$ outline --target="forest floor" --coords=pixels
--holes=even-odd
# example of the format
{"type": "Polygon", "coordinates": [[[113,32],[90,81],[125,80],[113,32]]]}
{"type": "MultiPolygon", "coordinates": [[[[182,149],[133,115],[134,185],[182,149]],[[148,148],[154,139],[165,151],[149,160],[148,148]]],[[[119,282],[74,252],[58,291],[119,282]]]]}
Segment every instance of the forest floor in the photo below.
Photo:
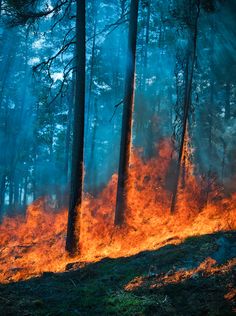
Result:
{"type": "Polygon", "coordinates": [[[155,251],[148,251],[126,258],[112,259],[106,258],[96,263],[92,263],[78,269],[79,263],[71,264],[67,267],[69,271],[57,274],[51,273],[45,273],[40,277],[15,283],[0,285],[0,315],[19,315],[23,316],[38,315],[48,316],[65,315],[120,315],[130,316],[134,315],[183,316],[190,316],[194,315],[203,316],[223,316],[236,315],[236,290],[235,286],[236,280],[236,231],[189,238],[179,245],[168,245],[155,251]]]}

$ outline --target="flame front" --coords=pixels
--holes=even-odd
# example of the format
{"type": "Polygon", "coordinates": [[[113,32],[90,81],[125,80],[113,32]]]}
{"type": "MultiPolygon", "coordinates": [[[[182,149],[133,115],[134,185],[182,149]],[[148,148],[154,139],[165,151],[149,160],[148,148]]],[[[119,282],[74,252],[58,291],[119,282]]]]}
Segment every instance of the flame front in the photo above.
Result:
{"type": "Polygon", "coordinates": [[[0,226],[0,282],[4,283],[28,278],[41,274],[46,271],[57,272],[64,271],[67,264],[71,262],[86,262],[97,261],[104,257],[113,257],[129,256],[144,250],[154,250],[168,243],[179,243],[189,236],[211,233],[223,230],[232,230],[236,228],[236,194],[226,198],[214,188],[208,195],[208,203],[206,203],[205,194],[207,183],[203,178],[194,175],[193,166],[185,156],[185,185],[179,184],[176,214],[170,215],[171,185],[171,178],[173,146],[170,140],[164,140],[157,149],[157,157],[144,161],[140,157],[137,152],[133,152],[128,187],[128,203],[129,207],[126,213],[126,221],[124,226],[120,228],[114,227],[114,214],[116,193],[117,175],[114,175],[106,187],[99,196],[95,198],[87,194],[84,197],[81,222],[81,253],[79,257],[71,259],[65,254],[65,243],[67,220],[67,209],[59,212],[46,211],[44,199],[36,201],[28,207],[26,217],[5,218],[0,226]]]}

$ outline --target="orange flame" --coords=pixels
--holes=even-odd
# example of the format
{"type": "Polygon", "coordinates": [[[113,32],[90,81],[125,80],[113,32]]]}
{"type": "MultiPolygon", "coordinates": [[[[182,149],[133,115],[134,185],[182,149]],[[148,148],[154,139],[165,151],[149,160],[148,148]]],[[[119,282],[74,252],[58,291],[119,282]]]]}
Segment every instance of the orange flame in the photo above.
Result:
{"type": "MultiPolygon", "coordinates": [[[[159,288],[169,284],[179,283],[187,279],[193,278],[195,276],[199,273],[206,277],[217,273],[224,274],[231,270],[236,264],[236,259],[229,260],[226,264],[222,265],[216,265],[216,261],[210,257],[207,258],[196,268],[188,270],[183,269],[178,271],[171,271],[166,274],[162,275],[155,275],[151,277],[147,276],[148,277],[137,277],[130,281],[124,288],[127,291],[132,291],[136,290],[140,287],[151,288],[151,289],[155,288],[159,288]]],[[[224,296],[229,299],[235,294],[234,289],[231,289],[231,292],[224,296]]]]}
{"type": "Polygon", "coordinates": [[[67,210],[57,212],[45,210],[44,199],[36,201],[28,207],[26,217],[5,218],[0,226],[0,282],[4,283],[28,278],[41,274],[46,271],[59,272],[65,270],[67,264],[75,261],[82,262],[95,261],[108,256],[113,258],[132,255],[144,250],[156,249],[168,243],[179,243],[189,236],[211,233],[222,230],[236,229],[236,193],[228,198],[211,199],[206,205],[203,198],[204,180],[194,175],[192,164],[188,160],[185,166],[187,176],[185,180],[185,187],[179,188],[177,213],[170,215],[171,179],[173,164],[171,157],[173,153],[173,148],[170,140],[164,140],[157,149],[157,157],[143,161],[135,150],[132,155],[132,162],[130,168],[128,202],[129,207],[126,213],[126,224],[120,228],[114,228],[114,214],[116,193],[117,175],[113,175],[109,183],[99,196],[95,198],[87,194],[84,197],[81,222],[81,257],[70,259],[64,251],[65,244],[67,217],[67,210]]]}

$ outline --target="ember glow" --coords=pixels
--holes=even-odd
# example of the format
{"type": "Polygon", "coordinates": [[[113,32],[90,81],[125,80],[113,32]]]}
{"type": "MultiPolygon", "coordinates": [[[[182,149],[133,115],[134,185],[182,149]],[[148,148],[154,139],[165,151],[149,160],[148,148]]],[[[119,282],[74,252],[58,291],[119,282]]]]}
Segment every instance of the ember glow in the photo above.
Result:
{"type": "MultiPolygon", "coordinates": [[[[125,291],[130,291],[137,290],[140,286],[152,289],[156,288],[160,288],[168,284],[172,284],[179,283],[185,280],[196,277],[200,272],[202,276],[207,277],[214,274],[224,274],[231,270],[236,264],[236,259],[229,260],[226,264],[222,265],[217,265],[217,261],[209,257],[204,260],[197,268],[189,270],[182,269],[182,270],[175,272],[173,271],[163,275],[155,275],[151,277],[137,277],[130,282],[125,286],[125,291]]],[[[226,296],[231,299],[229,292],[226,296]]],[[[232,296],[233,290],[230,291],[232,296]]]]}
{"type": "Polygon", "coordinates": [[[76,258],[69,258],[65,252],[65,243],[67,220],[67,209],[59,212],[45,210],[45,199],[39,199],[29,206],[25,217],[5,218],[0,227],[0,282],[5,283],[25,279],[42,274],[44,272],[61,272],[65,270],[68,263],[77,262],[81,263],[95,261],[105,257],[113,258],[132,255],[144,250],[152,250],[157,249],[168,243],[176,244],[182,242],[186,237],[236,229],[236,193],[226,198],[222,192],[217,190],[217,186],[212,186],[208,193],[208,201],[206,201],[206,180],[202,177],[194,175],[194,167],[185,154],[185,185],[180,181],[176,212],[172,216],[170,212],[171,192],[168,181],[171,177],[171,169],[173,148],[170,140],[165,140],[158,146],[156,157],[144,162],[137,152],[133,152],[130,170],[128,202],[129,208],[126,214],[126,224],[120,228],[114,228],[114,212],[116,192],[117,175],[114,175],[104,190],[95,198],[88,195],[84,196],[81,226],[81,256],[76,258]]]}

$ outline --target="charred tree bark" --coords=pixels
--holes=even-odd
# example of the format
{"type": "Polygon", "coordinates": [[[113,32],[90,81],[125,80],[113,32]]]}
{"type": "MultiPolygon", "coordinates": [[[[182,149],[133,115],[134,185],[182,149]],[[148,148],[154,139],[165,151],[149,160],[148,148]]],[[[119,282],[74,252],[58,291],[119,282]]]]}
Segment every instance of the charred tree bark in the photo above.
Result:
{"type": "Polygon", "coordinates": [[[129,163],[130,157],[131,135],[132,125],[133,103],[134,95],[135,73],[136,50],[137,34],[138,8],[139,0],[131,0],[130,9],[129,35],[128,38],[128,56],[126,73],[124,102],[123,107],[122,126],[120,148],[119,168],[118,173],[118,183],[116,201],[115,221],[115,225],[122,225],[124,221],[124,212],[127,207],[127,186],[129,163]]]}
{"type": "Polygon", "coordinates": [[[71,179],[71,187],[69,208],[66,245],[66,249],[70,255],[74,255],[79,252],[80,224],[80,218],[83,188],[84,141],[84,130],[85,98],[85,67],[86,63],[85,46],[85,0],[76,0],[76,66],[75,98],[74,103],[74,115],[73,138],[72,156],[71,179]]]}
{"type": "MultiPolygon", "coordinates": [[[[187,56],[188,60],[186,64],[185,76],[186,76],[185,94],[184,105],[184,111],[183,124],[181,137],[181,141],[179,150],[178,159],[175,177],[174,180],[174,185],[172,198],[171,207],[171,213],[174,213],[176,205],[177,196],[178,190],[179,180],[181,172],[182,161],[183,157],[184,145],[187,129],[187,122],[189,109],[190,105],[190,101],[188,98],[191,94],[191,90],[189,79],[189,56],[187,56]]],[[[182,184],[184,182],[183,178],[182,180],[182,184]]]]}
{"type": "Polygon", "coordinates": [[[184,103],[184,109],[182,129],[181,139],[178,157],[177,167],[176,174],[174,181],[174,186],[171,204],[171,213],[173,214],[175,211],[177,198],[179,179],[181,171],[181,167],[183,154],[184,144],[186,136],[189,111],[191,104],[192,84],[193,80],[194,70],[196,59],[197,42],[198,28],[198,22],[200,14],[200,1],[198,0],[197,3],[197,9],[195,21],[194,25],[193,44],[192,54],[190,55],[189,55],[191,59],[191,63],[190,68],[187,62],[187,73],[188,75],[186,93],[184,103]]]}

